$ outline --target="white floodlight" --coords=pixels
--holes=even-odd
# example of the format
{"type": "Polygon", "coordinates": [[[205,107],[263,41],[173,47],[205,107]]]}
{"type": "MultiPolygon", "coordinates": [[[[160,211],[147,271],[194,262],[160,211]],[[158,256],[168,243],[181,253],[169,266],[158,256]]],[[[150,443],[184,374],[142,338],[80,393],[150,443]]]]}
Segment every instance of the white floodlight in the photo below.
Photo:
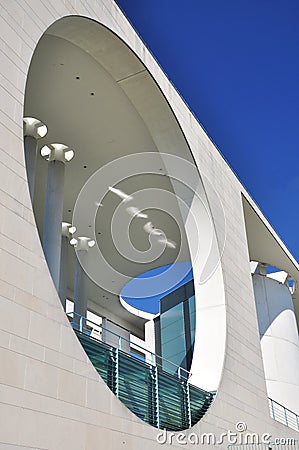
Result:
{"type": "Polygon", "coordinates": [[[33,137],[38,140],[38,139],[42,138],[46,135],[48,131],[47,127],[43,122],[36,118],[30,117],[26,117],[23,119],[24,127],[24,136],[29,136],[33,137]]]}
{"type": "Polygon", "coordinates": [[[41,155],[42,156],[47,159],[50,155],[51,153],[51,149],[46,145],[42,147],[40,151],[41,155]]]}
{"type": "Polygon", "coordinates": [[[46,125],[42,124],[44,125],[42,125],[38,127],[37,126],[37,131],[38,135],[42,138],[45,136],[46,136],[48,130],[46,125]]]}
{"type": "Polygon", "coordinates": [[[46,160],[51,161],[56,161],[54,160],[60,161],[64,163],[68,162],[72,160],[75,154],[74,150],[68,148],[65,144],[57,143],[52,143],[54,144],[49,144],[42,147],[40,151],[42,157],[43,156],[46,160]]]}
{"type": "Polygon", "coordinates": [[[73,150],[67,150],[64,154],[66,161],[68,161],[68,162],[72,160],[74,156],[74,154],[75,154],[73,150]]]}

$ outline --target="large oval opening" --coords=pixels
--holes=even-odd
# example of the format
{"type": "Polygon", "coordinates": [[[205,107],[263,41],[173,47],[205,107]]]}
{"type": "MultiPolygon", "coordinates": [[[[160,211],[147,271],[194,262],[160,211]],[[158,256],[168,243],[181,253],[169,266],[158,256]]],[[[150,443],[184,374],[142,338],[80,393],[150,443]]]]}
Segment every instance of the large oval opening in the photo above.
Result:
{"type": "MultiPolygon", "coordinates": [[[[213,222],[202,181],[183,133],[170,107],[148,70],[124,42],[105,27],[89,19],[71,16],[60,20],[53,24],[42,37],[34,53],[27,80],[24,116],[24,144],[29,186],[37,226],[50,272],[62,304],[69,316],[73,327],[93,364],[113,392],[141,419],[157,427],[176,430],[188,428],[196,423],[208,409],[220,378],[224,344],[219,345],[215,357],[219,361],[212,385],[206,384],[198,374],[205,372],[197,367],[205,361],[204,354],[193,364],[196,342],[195,311],[201,310],[203,322],[206,311],[205,303],[196,298],[196,290],[208,298],[214,294],[200,287],[203,281],[217,277],[218,291],[222,289],[219,260],[207,263],[208,256],[215,245],[213,222]],[[138,290],[147,296],[160,295],[160,314],[148,311],[138,312],[124,304],[121,292],[132,280],[138,280],[138,290]],[[160,267],[168,267],[164,273],[167,283],[163,288],[140,274],[156,272],[160,267]],[[196,288],[193,278],[186,279],[194,263],[205,275],[196,288]]],[[[208,349],[208,335],[204,332],[199,334],[208,349]]]]}

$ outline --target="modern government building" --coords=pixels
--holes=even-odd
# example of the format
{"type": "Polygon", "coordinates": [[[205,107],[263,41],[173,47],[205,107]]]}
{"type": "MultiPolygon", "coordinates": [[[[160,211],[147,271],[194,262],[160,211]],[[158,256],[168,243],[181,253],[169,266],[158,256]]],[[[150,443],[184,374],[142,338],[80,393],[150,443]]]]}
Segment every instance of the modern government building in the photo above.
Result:
{"type": "Polygon", "coordinates": [[[0,425],[0,450],[148,450],[162,448],[223,448],[243,444],[242,450],[254,443],[268,448],[298,448],[299,432],[299,266],[197,121],[113,0],[0,0],[0,97],[0,425]]]}

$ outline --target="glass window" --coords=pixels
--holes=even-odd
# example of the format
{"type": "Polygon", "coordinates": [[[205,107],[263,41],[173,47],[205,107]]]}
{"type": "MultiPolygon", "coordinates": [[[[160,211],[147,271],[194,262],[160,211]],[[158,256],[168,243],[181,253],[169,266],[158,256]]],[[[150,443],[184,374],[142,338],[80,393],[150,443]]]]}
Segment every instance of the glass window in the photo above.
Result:
{"type": "Polygon", "coordinates": [[[188,299],[189,305],[189,310],[190,324],[191,344],[193,350],[195,340],[195,336],[196,318],[196,312],[195,297],[194,295],[188,299]]]}
{"type": "MultiPolygon", "coordinates": [[[[185,365],[186,347],[184,323],[183,303],[180,303],[161,314],[160,318],[161,336],[161,346],[162,358],[170,361],[177,366],[185,365]]],[[[163,369],[171,373],[175,373],[177,371],[177,367],[171,365],[171,364],[163,363],[163,369]],[[167,364],[167,368],[164,366],[167,364]]]]}

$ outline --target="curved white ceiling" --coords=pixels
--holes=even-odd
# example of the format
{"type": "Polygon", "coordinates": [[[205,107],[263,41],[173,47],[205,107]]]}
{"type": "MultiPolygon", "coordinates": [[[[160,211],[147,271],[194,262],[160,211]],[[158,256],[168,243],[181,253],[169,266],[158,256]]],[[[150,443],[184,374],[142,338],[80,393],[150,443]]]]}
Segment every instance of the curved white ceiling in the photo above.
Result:
{"type": "MultiPolygon", "coordinates": [[[[127,46],[103,26],[79,17],[62,19],[52,26],[40,41],[33,57],[27,80],[24,115],[41,119],[48,127],[48,135],[40,142],[40,146],[55,142],[63,143],[75,150],[75,158],[66,165],[63,221],[71,222],[76,199],[81,189],[92,174],[109,162],[127,155],[148,152],[165,152],[180,156],[193,164],[190,152],[182,132],[169,106],[147,70],[127,46]]],[[[154,189],[159,189],[155,193],[157,199],[160,192],[169,194],[165,211],[156,208],[146,199],[144,205],[150,205],[145,212],[156,227],[165,231],[168,238],[177,243],[177,249],[166,247],[161,256],[145,264],[136,263],[120,253],[115,247],[110,231],[111,219],[121,199],[108,191],[98,212],[95,224],[95,231],[98,244],[106,260],[119,273],[134,277],[147,270],[177,261],[191,260],[181,214],[174,193],[173,185],[166,172],[162,158],[158,157],[155,164],[155,174],[151,173],[123,178],[123,174],[129,171],[121,165],[117,177],[120,181],[116,187],[130,194],[139,191],[145,191],[144,198],[154,189]],[[167,212],[170,206],[173,217],[167,212]]],[[[128,321],[133,320],[129,313],[118,305],[117,296],[123,286],[122,277],[110,279],[113,294],[89,281],[89,297],[91,309],[95,303],[128,321]]],[[[47,172],[47,163],[39,154],[37,163],[34,205],[35,214],[39,230],[42,236],[47,172]]],[[[134,218],[129,228],[130,240],[139,251],[146,251],[150,243],[140,220],[134,218]]],[[[69,248],[68,288],[70,296],[73,290],[74,258],[73,249],[69,248]]],[[[122,220],[119,221],[117,233],[122,233],[122,220]]],[[[142,321],[133,325],[141,329],[142,321]]],[[[92,222],[89,227],[92,233],[94,226],[92,222]]]]}

